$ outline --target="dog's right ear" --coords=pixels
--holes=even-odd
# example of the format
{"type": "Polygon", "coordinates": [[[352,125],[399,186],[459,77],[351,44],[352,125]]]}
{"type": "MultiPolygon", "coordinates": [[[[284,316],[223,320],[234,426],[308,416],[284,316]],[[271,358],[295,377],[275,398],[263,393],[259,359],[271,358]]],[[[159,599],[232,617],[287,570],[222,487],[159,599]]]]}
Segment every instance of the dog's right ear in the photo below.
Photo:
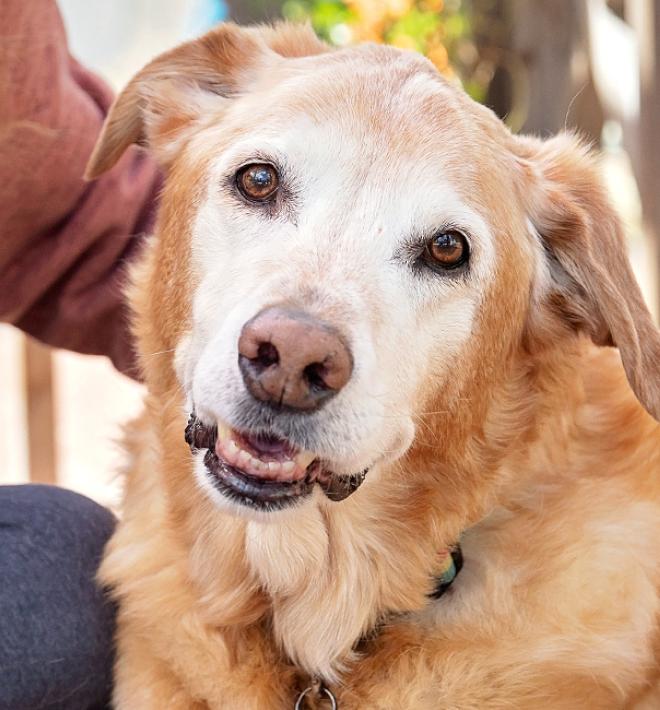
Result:
{"type": "Polygon", "coordinates": [[[279,58],[315,54],[328,50],[327,46],[317,38],[309,26],[283,23],[270,27],[243,28],[230,23],[220,25],[200,38],[183,44],[159,56],[142,69],[118,96],[111,108],[84,174],[87,179],[94,179],[112,167],[132,143],[149,146],[163,163],[167,163],[177,141],[191,124],[203,114],[210,101],[216,103],[244,93],[266,64],[279,58]]]}

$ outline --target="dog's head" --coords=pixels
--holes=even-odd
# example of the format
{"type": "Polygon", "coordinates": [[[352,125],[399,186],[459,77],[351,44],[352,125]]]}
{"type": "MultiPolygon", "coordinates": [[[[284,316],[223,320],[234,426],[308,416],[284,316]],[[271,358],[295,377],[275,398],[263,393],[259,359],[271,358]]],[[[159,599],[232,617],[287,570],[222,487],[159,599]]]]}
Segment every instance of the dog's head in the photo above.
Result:
{"type": "Polygon", "coordinates": [[[633,391],[651,414],[660,415],[660,342],[625,256],[619,223],[598,181],[592,160],[574,138],[565,135],[546,142],[513,137],[497,118],[440,77],[429,62],[414,53],[371,45],[332,52],[304,27],[247,28],[225,25],[156,59],[133,79],[114,104],[87,171],[92,178],[112,166],[131,143],[146,144],[164,167],[166,178],[148,286],[141,297],[149,303],[149,324],[141,335],[145,363],[152,352],[174,349],[177,378],[194,414],[187,432],[190,444],[199,450],[198,478],[223,505],[269,511],[306,500],[342,499],[358,487],[366,473],[408,452],[422,428],[441,417],[445,434],[466,409],[487,411],[490,391],[507,377],[512,360],[585,333],[600,345],[617,344],[633,391]]]}

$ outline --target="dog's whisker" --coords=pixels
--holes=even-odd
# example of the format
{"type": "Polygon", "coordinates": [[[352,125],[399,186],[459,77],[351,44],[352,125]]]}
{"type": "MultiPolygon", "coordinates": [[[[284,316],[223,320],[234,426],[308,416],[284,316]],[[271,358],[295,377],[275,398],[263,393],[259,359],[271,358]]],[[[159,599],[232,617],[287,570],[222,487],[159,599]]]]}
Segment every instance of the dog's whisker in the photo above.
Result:
{"type": "Polygon", "coordinates": [[[176,351],[176,348],[173,348],[169,349],[150,353],[144,356],[149,358],[159,355],[161,355],[171,353],[176,351]]]}

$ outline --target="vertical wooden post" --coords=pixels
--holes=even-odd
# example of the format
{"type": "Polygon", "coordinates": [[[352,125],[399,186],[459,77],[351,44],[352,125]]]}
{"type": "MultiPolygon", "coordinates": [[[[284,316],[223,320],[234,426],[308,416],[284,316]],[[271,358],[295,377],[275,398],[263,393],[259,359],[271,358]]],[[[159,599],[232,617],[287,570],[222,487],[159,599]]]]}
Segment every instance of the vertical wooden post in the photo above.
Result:
{"type": "Polygon", "coordinates": [[[56,461],[54,403],[51,349],[30,338],[25,338],[25,385],[28,434],[28,447],[30,478],[31,482],[55,484],[57,480],[56,461]]]}
{"type": "Polygon", "coordinates": [[[227,4],[229,12],[229,19],[240,23],[271,22],[281,17],[281,7],[284,0],[227,0],[227,4]]]}
{"type": "Polygon", "coordinates": [[[589,53],[586,0],[470,0],[466,3],[472,15],[474,39],[483,57],[494,63],[494,74],[488,88],[485,103],[507,122],[513,130],[547,137],[565,128],[579,127],[582,134],[597,142],[602,128],[603,115],[591,74],[589,53]]]}
{"type": "MultiPolygon", "coordinates": [[[[652,249],[656,253],[657,272],[660,276],[660,181],[660,8],[655,0],[629,0],[626,4],[626,16],[636,31],[639,42],[640,54],[640,99],[639,164],[633,164],[638,180],[643,212],[644,227],[652,249]]],[[[660,289],[656,289],[656,297],[660,314],[660,289]]]]}

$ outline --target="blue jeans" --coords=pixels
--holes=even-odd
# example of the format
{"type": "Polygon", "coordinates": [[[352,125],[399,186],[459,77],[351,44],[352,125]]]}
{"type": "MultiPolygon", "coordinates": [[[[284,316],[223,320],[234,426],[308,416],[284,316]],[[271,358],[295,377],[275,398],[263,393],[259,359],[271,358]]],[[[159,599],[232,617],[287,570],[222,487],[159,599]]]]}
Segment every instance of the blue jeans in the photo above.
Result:
{"type": "Polygon", "coordinates": [[[25,485],[21,486],[0,486],[0,710],[100,710],[109,704],[113,658],[114,608],[94,579],[104,546],[114,529],[115,521],[112,513],[87,498],[66,490],[50,486],[25,485]]]}

